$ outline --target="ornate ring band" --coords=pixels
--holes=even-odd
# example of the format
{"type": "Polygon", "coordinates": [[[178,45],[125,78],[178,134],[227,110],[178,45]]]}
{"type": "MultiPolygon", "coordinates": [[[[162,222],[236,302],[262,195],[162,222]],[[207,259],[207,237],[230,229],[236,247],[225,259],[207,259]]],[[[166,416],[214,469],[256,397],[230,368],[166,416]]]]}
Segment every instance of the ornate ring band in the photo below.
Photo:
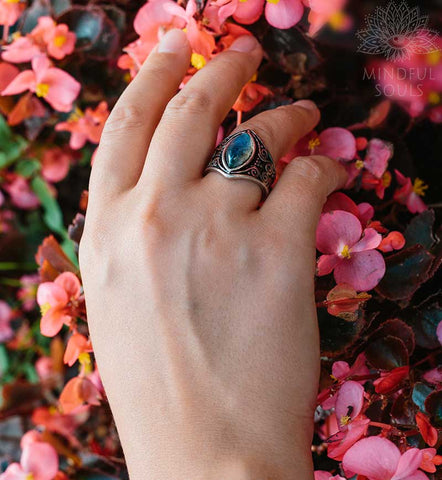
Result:
{"type": "Polygon", "coordinates": [[[227,137],[217,146],[211,159],[205,169],[204,175],[211,171],[217,172],[230,179],[244,179],[252,181],[261,187],[263,200],[267,197],[274,182],[276,177],[276,171],[274,162],[269,152],[257,134],[253,131],[248,129],[233,134],[227,137]]]}

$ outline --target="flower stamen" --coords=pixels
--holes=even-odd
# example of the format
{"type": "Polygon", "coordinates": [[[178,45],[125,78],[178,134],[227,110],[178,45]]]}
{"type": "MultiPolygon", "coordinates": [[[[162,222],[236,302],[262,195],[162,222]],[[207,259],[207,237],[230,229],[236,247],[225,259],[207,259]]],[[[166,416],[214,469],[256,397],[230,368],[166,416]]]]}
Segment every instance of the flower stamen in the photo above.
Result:
{"type": "Polygon", "coordinates": [[[349,259],[351,258],[350,249],[348,245],[344,245],[344,246],[341,252],[341,256],[344,258],[349,259]]]}
{"type": "Polygon", "coordinates": [[[424,196],[426,192],[426,191],[429,187],[419,178],[416,178],[413,185],[413,190],[416,194],[420,196],[424,196]]]}

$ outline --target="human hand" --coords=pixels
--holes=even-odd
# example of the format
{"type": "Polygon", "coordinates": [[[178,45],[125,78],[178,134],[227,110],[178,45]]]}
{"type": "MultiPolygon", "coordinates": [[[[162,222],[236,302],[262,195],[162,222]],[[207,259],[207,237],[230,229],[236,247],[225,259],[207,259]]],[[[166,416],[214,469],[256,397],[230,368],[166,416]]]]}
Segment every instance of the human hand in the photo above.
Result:
{"type": "MultiPolygon", "coordinates": [[[[242,37],[195,75],[179,93],[175,94],[187,70],[191,51],[182,31],[170,31],[151,55],[115,107],[107,123],[92,171],[86,225],[80,248],[80,260],[91,335],[100,372],[116,422],[132,479],[255,479],[313,479],[310,451],[319,366],[319,343],[314,296],[315,230],[326,195],[345,184],[346,174],[338,163],[325,157],[298,158],[288,165],[273,191],[258,210],[262,192],[256,184],[243,180],[231,181],[216,173],[201,175],[214,147],[218,128],[245,83],[253,76],[262,58],[261,48],[252,36],[242,37]]],[[[319,122],[319,112],[311,102],[303,101],[257,115],[237,128],[256,131],[276,161],[319,122]]]]}

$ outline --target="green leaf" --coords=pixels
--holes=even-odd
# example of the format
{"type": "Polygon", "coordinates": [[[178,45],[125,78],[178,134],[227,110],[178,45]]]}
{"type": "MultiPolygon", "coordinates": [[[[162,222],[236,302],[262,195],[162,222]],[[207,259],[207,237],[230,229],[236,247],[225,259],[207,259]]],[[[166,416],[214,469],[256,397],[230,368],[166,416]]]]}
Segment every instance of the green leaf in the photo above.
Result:
{"type": "Polygon", "coordinates": [[[37,176],[32,179],[31,184],[32,189],[38,197],[44,210],[43,218],[47,226],[53,231],[65,237],[66,237],[66,232],[63,223],[63,216],[60,207],[52,194],[46,181],[41,176],[37,176]]]}
{"type": "Polygon", "coordinates": [[[9,358],[7,350],[5,346],[6,345],[1,344],[0,347],[0,378],[3,377],[4,373],[8,370],[9,366],[9,358]]]}
{"type": "Polygon", "coordinates": [[[24,159],[18,161],[15,167],[15,171],[20,175],[25,178],[29,178],[36,174],[41,169],[41,165],[39,161],[35,159],[24,159]]]}
{"type": "Polygon", "coordinates": [[[18,159],[29,143],[22,137],[17,135],[14,135],[11,130],[4,117],[0,115],[0,168],[4,168],[8,166],[18,159]]]}

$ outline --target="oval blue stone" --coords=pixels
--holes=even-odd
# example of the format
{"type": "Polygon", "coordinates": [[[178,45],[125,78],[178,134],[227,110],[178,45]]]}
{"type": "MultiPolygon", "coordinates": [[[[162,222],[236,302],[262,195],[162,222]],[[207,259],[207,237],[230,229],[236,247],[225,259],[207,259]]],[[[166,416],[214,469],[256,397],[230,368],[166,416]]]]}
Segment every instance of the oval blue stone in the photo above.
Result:
{"type": "Polygon", "coordinates": [[[250,135],[246,132],[242,132],[237,136],[233,139],[227,147],[224,154],[226,166],[230,169],[235,169],[243,165],[249,160],[252,155],[254,150],[254,146],[253,141],[250,135]]]}

